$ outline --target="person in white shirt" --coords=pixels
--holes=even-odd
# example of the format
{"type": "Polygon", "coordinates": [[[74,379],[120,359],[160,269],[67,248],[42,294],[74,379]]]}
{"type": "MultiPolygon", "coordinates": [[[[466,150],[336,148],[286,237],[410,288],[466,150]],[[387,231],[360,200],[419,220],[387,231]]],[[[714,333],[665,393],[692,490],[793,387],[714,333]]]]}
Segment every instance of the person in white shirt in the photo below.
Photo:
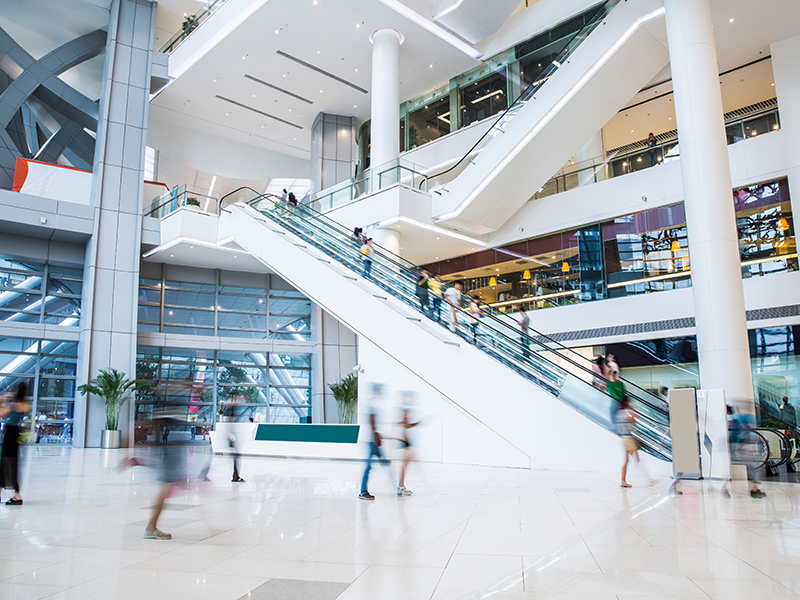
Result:
{"type": "Polygon", "coordinates": [[[461,302],[461,283],[456,283],[445,291],[445,300],[450,306],[450,312],[451,316],[450,329],[453,333],[457,331],[458,317],[458,311],[460,310],[461,302]]]}
{"type": "Polygon", "coordinates": [[[520,338],[520,341],[523,346],[523,355],[525,359],[529,358],[529,344],[528,331],[530,319],[526,313],[525,309],[521,306],[519,310],[518,318],[517,320],[522,334],[520,338]]]}

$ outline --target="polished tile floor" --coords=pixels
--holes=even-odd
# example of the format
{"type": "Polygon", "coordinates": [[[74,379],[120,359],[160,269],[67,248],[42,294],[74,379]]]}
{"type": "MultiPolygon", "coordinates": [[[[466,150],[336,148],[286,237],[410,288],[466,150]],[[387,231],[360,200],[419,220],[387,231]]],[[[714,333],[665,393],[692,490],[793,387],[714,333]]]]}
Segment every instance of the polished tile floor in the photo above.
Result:
{"type": "MultiPolygon", "coordinates": [[[[77,450],[66,448],[31,448],[23,466],[23,507],[0,506],[0,599],[29,600],[43,598],[89,600],[127,599],[372,600],[562,599],[711,598],[720,600],[797,598],[800,593],[800,484],[764,483],[767,499],[751,499],[741,483],[735,483],[733,499],[720,497],[717,484],[687,484],[683,496],[670,496],[667,481],[647,488],[644,476],[631,474],[632,489],[620,490],[615,476],[415,463],[406,481],[415,496],[397,498],[387,469],[374,467],[370,489],[377,499],[371,504],[356,499],[362,464],[350,462],[244,458],[241,472],[247,483],[230,484],[231,459],[214,456],[208,484],[197,484],[172,496],[159,528],[174,534],[171,541],[143,540],[142,535],[154,494],[154,472],[143,467],[119,473],[114,469],[126,451],[77,450]]],[[[208,458],[207,449],[187,448],[188,465],[195,473],[208,458]]]]}

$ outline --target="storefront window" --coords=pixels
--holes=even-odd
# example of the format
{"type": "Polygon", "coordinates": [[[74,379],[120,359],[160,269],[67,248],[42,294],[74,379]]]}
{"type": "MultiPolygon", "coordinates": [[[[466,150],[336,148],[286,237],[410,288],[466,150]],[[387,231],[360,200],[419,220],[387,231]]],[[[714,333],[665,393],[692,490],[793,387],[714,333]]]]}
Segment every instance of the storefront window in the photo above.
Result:
{"type": "MultiPolygon", "coordinates": [[[[462,281],[465,290],[502,311],[515,311],[521,306],[531,309],[691,287],[691,266],[684,205],[678,204],[627,215],[610,221],[520,242],[427,265],[431,272],[439,272],[446,281],[462,281]]],[[[780,180],[738,190],[733,193],[739,236],[743,277],[798,270],[798,259],[787,181],[780,180]]]]}
{"type": "Polygon", "coordinates": [[[408,113],[408,134],[410,149],[426,143],[450,133],[450,106],[449,95],[429,103],[420,108],[408,113]]]}

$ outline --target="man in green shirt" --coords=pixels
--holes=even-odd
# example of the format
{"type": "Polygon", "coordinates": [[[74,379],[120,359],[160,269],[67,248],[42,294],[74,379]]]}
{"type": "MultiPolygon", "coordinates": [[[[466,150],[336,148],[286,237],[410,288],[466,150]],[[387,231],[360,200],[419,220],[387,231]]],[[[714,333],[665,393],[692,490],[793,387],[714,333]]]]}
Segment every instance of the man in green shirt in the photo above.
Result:
{"type": "Polygon", "coordinates": [[[625,385],[620,379],[618,370],[612,370],[609,375],[609,381],[607,385],[607,390],[609,394],[613,399],[611,409],[611,422],[615,424],[616,422],[616,413],[621,408],[622,404],[626,398],[625,385]]]}

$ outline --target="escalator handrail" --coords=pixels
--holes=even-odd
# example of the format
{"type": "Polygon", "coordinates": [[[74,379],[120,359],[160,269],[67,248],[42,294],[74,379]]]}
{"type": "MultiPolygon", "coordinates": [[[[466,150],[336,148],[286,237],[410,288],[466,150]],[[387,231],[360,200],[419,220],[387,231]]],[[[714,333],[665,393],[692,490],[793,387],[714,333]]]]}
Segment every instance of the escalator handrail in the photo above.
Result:
{"type": "MultiPolygon", "coordinates": [[[[548,68],[537,75],[537,80],[528,85],[519,95],[511,105],[498,116],[493,124],[457,162],[448,168],[436,174],[430,174],[426,176],[429,179],[438,177],[447,173],[455,169],[465,160],[470,156],[473,152],[494,129],[497,123],[501,122],[512,109],[525,98],[529,98],[539,87],[541,87],[558,68],[551,62],[548,68]]],[[[562,56],[577,37],[579,35],[587,29],[595,27],[600,20],[595,20],[598,14],[605,9],[610,2],[615,2],[615,0],[606,0],[600,4],[584,26],[572,35],[564,45],[555,60],[562,64],[564,59],[570,54],[562,56]]]]}
{"type": "MultiPolygon", "coordinates": [[[[536,346],[540,347],[545,351],[553,352],[579,370],[594,378],[598,377],[608,382],[605,377],[597,375],[591,368],[579,363],[571,357],[574,353],[584,360],[589,360],[547,336],[529,328],[529,333],[525,334],[500,319],[493,314],[488,314],[487,317],[497,324],[493,331],[515,346],[523,347],[519,339],[525,337],[536,346]],[[542,343],[540,339],[548,340],[558,348],[554,349],[542,343]],[[564,356],[565,350],[570,356],[564,356]]],[[[640,392],[632,396],[666,418],[669,414],[661,405],[661,401],[647,391],[628,381],[620,378],[625,383],[626,387],[640,392]],[[654,401],[649,401],[647,397],[652,397],[654,401]]],[[[340,224],[324,214],[318,212],[306,205],[299,210],[309,213],[314,218],[325,223],[333,230],[339,233],[342,237],[336,242],[343,242],[349,238],[350,232],[340,224]]],[[[415,272],[419,267],[378,245],[375,245],[377,255],[382,257],[391,264],[406,270],[408,274],[415,272]]],[[[264,194],[247,202],[251,205],[267,198],[283,199],[273,194],[264,194]]],[[[565,370],[545,358],[539,357],[545,362],[552,365],[559,371],[565,370]]]]}
{"type": "MultiPolygon", "coordinates": [[[[774,428],[769,428],[757,427],[752,429],[753,432],[765,431],[778,436],[781,442],[781,457],[777,462],[770,464],[770,458],[767,459],[767,464],[773,468],[779,467],[786,463],[791,457],[791,444],[787,435],[778,429],[774,428]]],[[[767,441],[768,448],[770,448],[768,439],[767,441]]],[[[759,434],[763,439],[765,439],[763,435],[759,434]]],[[[769,454],[771,457],[771,452],[769,454]]]]}

